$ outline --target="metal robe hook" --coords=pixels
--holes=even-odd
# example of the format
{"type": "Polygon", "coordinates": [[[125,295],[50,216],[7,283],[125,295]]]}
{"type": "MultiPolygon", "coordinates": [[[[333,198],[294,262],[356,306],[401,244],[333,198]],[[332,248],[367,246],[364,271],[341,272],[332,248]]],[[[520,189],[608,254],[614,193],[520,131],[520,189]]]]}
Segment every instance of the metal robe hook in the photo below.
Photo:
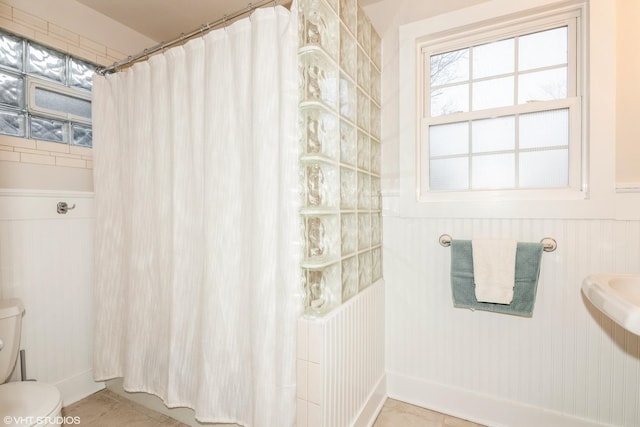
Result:
{"type": "Polygon", "coordinates": [[[68,205],[67,202],[58,202],[57,205],[57,213],[60,214],[65,214],[70,210],[71,210],[75,209],[76,205],[77,204],[74,204],[71,206],[68,205]]]}

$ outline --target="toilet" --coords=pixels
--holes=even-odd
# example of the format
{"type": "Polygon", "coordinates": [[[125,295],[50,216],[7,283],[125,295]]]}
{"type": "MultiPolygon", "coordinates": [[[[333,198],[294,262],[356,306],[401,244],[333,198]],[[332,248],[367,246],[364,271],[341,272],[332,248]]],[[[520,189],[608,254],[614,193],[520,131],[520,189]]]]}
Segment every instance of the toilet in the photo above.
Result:
{"type": "Polygon", "coordinates": [[[17,360],[21,331],[21,323],[24,307],[19,299],[0,300],[0,426],[17,426],[60,427],[63,420],[61,413],[62,405],[62,399],[59,390],[52,385],[34,381],[13,382],[5,383],[13,370],[17,360]]]}

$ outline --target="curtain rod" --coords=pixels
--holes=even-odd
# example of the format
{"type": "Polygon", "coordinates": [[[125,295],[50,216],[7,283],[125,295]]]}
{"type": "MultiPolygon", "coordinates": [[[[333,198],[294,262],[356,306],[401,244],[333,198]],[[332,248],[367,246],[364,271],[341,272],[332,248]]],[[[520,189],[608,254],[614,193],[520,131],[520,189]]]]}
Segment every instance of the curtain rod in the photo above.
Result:
{"type": "Polygon", "coordinates": [[[129,56],[125,59],[115,63],[108,67],[100,67],[95,70],[97,74],[104,75],[116,72],[121,68],[139,61],[144,58],[151,56],[151,55],[167,48],[184,42],[199,34],[203,34],[217,27],[251,12],[270,3],[274,3],[274,6],[279,4],[283,0],[261,0],[256,3],[249,3],[245,8],[240,9],[217,20],[203,25],[196,29],[186,34],[182,34],[178,37],[167,42],[162,42],[137,54],[129,56]]]}

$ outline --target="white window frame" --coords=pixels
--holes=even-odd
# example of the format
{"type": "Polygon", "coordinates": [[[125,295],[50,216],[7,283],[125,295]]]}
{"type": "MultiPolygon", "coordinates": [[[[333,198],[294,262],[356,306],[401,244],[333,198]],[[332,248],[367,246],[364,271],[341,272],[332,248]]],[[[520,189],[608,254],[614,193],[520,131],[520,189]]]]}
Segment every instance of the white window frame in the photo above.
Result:
{"type": "MultiPolygon", "coordinates": [[[[616,77],[611,65],[616,63],[615,9],[611,3],[601,0],[529,0],[525,2],[515,2],[511,0],[491,0],[477,5],[400,26],[399,34],[398,100],[397,133],[389,134],[398,141],[398,198],[387,199],[386,211],[395,212],[404,217],[458,218],[615,218],[621,214],[616,204],[615,181],[615,130],[616,116],[615,105],[616,77]],[[583,139],[582,191],[557,192],[542,190],[523,191],[518,199],[513,196],[513,191],[479,191],[467,198],[453,197],[442,199],[420,200],[419,179],[420,160],[417,149],[420,139],[421,112],[418,98],[422,52],[420,47],[427,42],[483,27],[485,32],[503,26],[507,23],[522,23],[578,9],[582,15],[581,41],[579,45],[579,55],[585,66],[582,84],[583,92],[581,132],[583,139]]],[[[387,130],[394,131],[393,121],[386,126],[393,126],[387,130]]],[[[394,196],[392,191],[386,190],[387,196],[394,196]]],[[[393,181],[387,181],[386,186],[393,185],[393,181]]]]}
{"type": "MultiPolygon", "coordinates": [[[[585,118],[582,112],[583,95],[582,91],[583,73],[583,66],[579,48],[581,21],[580,9],[556,13],[535,20],[498,25],[495,29],[486,30],[482,28],[447,37],[431,39],[419,45],[422,57],[420,63],[421,67],[418,93],[421,115],[420,142],[417,146],[417,157],[420,163],[417,182],[419,201],[467,199],[471,200],[490,197],[496,199],[521,199],[547,197],[553,194],[557,197],[573,199],[585,197],[585,181],[582,174],[584,145],[581,124],[585,118]],[[508,188],[499,191],[491,190],[432,190],[429,186],[429,127],[435,125],[471,121],[481,119],[509,116],[567,108],[569,112],[569,182],[567,187],[557,188],[526,189],[508,188]],[[492,42],[552,29],[567,26],[568,48],[568,84],[567,97],[563,99],[537,102],[430,117],[430,92],[429,81],[431,56],[492,42]]],[[[467,157],[472,158],[472,152],[467,157]]]]}
{"type": "Polygon", "coordinates": [[[65,121],[71,121],[82,124],[92,125],[92,119],[85,117],[76,115],[58,110],[50,109],[37,105],[36,100],[36,90],[41,89],[56,93],[91,102],[93,93],[65,86],[61,84],[50,82],[43,79],[36,78],[31,76],[27,76],[27,109],[30,113],[34,113],[38,116],[48,117],[65,121]]]}

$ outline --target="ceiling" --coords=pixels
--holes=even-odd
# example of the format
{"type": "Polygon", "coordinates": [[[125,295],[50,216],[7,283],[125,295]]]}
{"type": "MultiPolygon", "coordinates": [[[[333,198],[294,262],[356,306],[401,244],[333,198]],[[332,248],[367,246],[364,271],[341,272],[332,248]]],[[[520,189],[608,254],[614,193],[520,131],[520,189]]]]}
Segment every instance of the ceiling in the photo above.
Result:
{"type": "MultiPolygon", "coordinates": [[[[79,2],[113,19],[158,42],[169,41],[185,33],[195,30],[206,24],[217,20],[247,7],[251,0],[76,0],[79,2]]],[[[358,0],[361,5],[374,3],[381,0],[358,0]]],[[[254,4],[260,2],[254,0],[254,4]]]]}

